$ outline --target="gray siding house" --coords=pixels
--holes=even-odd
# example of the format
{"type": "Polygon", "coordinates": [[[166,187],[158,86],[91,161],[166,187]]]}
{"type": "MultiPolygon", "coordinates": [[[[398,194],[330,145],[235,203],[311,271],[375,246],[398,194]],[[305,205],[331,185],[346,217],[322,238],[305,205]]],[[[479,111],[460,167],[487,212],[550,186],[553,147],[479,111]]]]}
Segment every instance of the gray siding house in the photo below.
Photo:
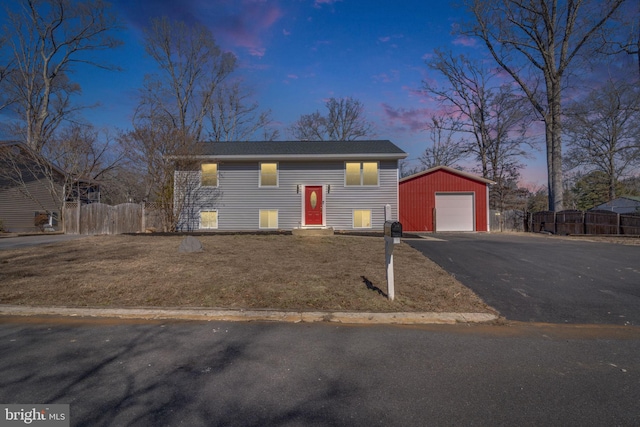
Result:
{"type": "Polygon", "coordinates": [[[640,213],[640,197],[632,196],[623,196],[597,206],[589,210],[606,210],[615,212],[621,214],[640,213]]]}
{"type": "Polygon", "coordinates": [[[1,141],[0,146],[0,220],[5,231],[14,232],[32,232],[41,230],[36,224],[46,218],[49,226],[56,230],[61,229],[59,221],[61,201],[56,196],[62,194],[63,184],[62,173],[53,166],[51,171],[53,176],[60,179],[51,183],[42,173],[38,173],[39,168],[19,163],[29,159],[21,154],[24,147],[21,143],[12,141],[1,141]]]}
{"type": "Polygon", "coordinates": [[[382,230],[384,222],[384,205],[391,204],[393,217],[398,218],[398,161],[408,155],[388,140],[370,141],[318,141],[216,142],[199,144],[192,155],[172,157],[178,161],[192,161],[192,166],[175,172],[175,196],[180,218],[177,229],[182,230],[290,230],[300,228],[332,228],[336,230],[382,230]]]}

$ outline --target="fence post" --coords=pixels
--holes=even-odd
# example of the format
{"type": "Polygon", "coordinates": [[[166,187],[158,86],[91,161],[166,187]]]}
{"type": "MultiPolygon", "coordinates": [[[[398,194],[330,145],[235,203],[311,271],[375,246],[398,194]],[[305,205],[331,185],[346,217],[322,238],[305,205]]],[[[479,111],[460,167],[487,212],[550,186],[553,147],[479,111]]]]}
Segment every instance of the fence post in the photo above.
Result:
{"type": "Polygon", "coordinates": [[[81,217],[80,219],[81,211],[81,202],[79,196],[77,199],[76,213],[77,211],[76,220],[77,234],[81,234],[81,227],[80,229],[81,223],[81,217]]]}
{"type": "Polygon", "coordinates": [[[146,231],[146,212],[145,208],[146,204],[144,201],[140,203],[142,207],[141,212],[142,217],[141,218],[141,228],[140,232],[143,233],[146,231]]]}

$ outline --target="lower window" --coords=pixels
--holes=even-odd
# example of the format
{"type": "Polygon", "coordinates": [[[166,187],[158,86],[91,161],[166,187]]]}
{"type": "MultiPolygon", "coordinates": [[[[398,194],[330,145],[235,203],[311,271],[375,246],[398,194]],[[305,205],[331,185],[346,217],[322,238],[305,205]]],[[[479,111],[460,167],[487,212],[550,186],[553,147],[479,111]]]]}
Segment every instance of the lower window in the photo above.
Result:
{"type": "Polygon", "coordinates": [[[353,210],[353,228],[371,228],[371,210],[353,210]]]}
{"type": "Polygon", "coordinates": [[[260,210],[260,221],[259,228],[278,228],[278,210],[260,210]]]}
{"type": "Polygon", "coordinates": [[[200,211],[200,229],[218,229],[218,211],[200,211]]]}

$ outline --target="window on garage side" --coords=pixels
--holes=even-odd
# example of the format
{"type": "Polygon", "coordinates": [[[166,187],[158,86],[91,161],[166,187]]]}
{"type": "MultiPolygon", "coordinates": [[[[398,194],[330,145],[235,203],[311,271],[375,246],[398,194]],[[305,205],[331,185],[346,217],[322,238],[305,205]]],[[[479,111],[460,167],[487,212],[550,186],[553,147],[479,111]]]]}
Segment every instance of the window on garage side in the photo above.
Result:
{"type": "Polygon", "coordinates": [[[278,210],[260,210],[259,214],[260,218],[259,222],[259,227],[262,229],[269,229],[278,228],[278,210]]]}
{"type": "Polygon", "coordinates": [[[345,186],[378,186],[378,162],[345,162],[345,186]]]}
{"type": "Polygon", "coordinates": [[[378,186],[378,162],[362,162],[362,185],[369,186],[378,186]]]}
{"type": "Polygon", "coordinates": [[[353,228],[371,228],[371,210],[353,210],[353,228]]]}
{"type": "Polygon", "coordinates": [[[212,211],[200,211],[200,229],[218,229],[218,213],[217,209],[212,211]]]}
{"type": "Polygon", "coordinates": [[[218,167],[217,163],[206,163],[201,165],[201,186],[205,186],[216,187],[218,186],[218,167]]]}

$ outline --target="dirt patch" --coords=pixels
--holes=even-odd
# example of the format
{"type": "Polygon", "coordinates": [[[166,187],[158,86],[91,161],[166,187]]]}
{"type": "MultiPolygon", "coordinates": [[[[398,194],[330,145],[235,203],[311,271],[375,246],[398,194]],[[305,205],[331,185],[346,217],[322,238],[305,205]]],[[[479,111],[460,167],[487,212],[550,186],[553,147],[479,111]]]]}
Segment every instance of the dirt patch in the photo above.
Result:
{"type": "Polygon", "coordinates": [[[0,252],[0,304],[114,307],[154,306],[159,307],[200,307],[299,310],[346,310],[379,312],[418,311],[449,312],[495,312],[474,294],[438,266],[404,243],[396,246],[394,254],[395,272],[395,302],[387,300],[384,258],[384,242],[382,238],[346,236],[319,237],[228,235],[197,236],[205,250],[199,253],[177,253],[183,237],[178,236],[96,236],[53,245],[0,252]]]}

